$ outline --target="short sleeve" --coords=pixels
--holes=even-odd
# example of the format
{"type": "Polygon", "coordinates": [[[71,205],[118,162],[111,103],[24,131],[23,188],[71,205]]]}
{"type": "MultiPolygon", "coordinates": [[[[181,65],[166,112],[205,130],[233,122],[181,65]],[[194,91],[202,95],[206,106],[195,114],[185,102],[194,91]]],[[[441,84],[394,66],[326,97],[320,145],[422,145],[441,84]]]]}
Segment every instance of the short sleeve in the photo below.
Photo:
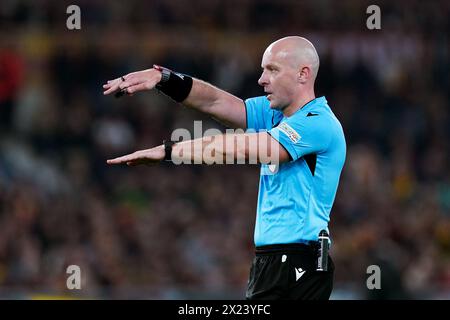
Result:
{"type": "Polygon", "coordinates": [[[247,121],[247,125],[246,129],[251,129],[256,130],[267,129],[267,122],[270,117],[271,112],[269,102],[265,96],[259,96],[261,97],[256,97],[245,100],[246,111],[247,121]]]}
{"type": "Polygon", "coordinates": [[[301,113],[297,113],[290,117],[282,120],[279,125],[270,130],[269,134],[283,146],[289,153],[293,161],[294,161],[306,155],[323,151],[327,148],[331,140],[332,131],[325,115],[319,115],[312,117],[307,117],[301,113]]]}

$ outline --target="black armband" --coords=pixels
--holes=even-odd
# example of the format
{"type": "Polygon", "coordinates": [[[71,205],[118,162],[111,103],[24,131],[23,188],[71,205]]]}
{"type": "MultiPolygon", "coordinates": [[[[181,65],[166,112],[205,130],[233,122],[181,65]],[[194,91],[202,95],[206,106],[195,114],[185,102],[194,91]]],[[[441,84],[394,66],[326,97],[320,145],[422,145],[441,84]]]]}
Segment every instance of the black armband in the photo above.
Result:
{"type": "Polygon", "coordinates": [[[164,140],[163,142],[165,153],[164,161],[172,161],[172,147],[176,143],[170,140],[164,140]]]}
{"type": "Polygon", "coordinates": [[[179,73],[174,72],[169,69],[156,65],[154,65],[154,69],[156,69],[160,71],[162,75],[161,81],[155,86],[158,90],[178,102],[182,102],[187,98],[191,91],[193,83],[192,77],[179,73]]]}

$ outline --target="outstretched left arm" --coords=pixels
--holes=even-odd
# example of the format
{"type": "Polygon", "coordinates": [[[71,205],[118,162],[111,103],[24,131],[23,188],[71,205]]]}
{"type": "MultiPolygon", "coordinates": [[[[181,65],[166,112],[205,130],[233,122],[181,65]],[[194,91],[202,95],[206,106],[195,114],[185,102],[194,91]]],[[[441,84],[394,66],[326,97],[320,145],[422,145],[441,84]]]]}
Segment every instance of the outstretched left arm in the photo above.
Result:
{"type": "MultiPolygon", "coordinates": [[[[246,163],[255,164],[259,163],[266,164],[277,164],[289,161],[289,156],[287,151],[278,142],[265,132],[258,133],[230,134],[203,137],[198,139],[181,142],[173,145],[172,152],[172,161],[176,164],[235,164],[246,163]]],[[[150,164],[155,164],[161,162],[165,156],[164,146],[162,145],[150,149],[142,150],[120,157],[106,161],[109,164],[125,164],[129,165],[150,164]]]]}

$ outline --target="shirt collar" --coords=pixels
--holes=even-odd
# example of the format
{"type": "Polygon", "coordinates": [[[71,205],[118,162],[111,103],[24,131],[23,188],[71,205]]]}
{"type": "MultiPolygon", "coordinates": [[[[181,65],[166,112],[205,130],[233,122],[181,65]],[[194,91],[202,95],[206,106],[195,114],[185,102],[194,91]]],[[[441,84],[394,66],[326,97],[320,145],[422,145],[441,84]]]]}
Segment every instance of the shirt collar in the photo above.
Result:
{"type": "Polygon", "coordinates": [[[325,97],[323,96],[319,97],[318,97],[308,102],[301,108],[298,110],[305,110],[307,108],[311,107],[315,105],[323,105],[327,104],[327,101],[325,97]]]}
{"type": "Polygon", "coordinates": [[[283,118],[289,118],[296,114],[296,113],[308,110],[314,106],[318,106],[316,105],[322,106],[327,104],[327,100],[326,100],[325,96],[320,96],[322,97],[318,97],[310,101],[305,104],[290,116],[288,117],[287,117],[283,115],[283,118]]]}

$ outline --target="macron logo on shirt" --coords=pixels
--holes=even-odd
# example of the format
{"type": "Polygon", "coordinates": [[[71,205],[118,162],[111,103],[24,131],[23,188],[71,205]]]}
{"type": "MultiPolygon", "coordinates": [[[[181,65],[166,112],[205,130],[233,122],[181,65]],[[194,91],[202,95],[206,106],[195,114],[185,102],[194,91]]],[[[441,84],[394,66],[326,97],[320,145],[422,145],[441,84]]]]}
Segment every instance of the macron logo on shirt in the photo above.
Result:
{"type": "Polygon", "coordinates": [[[298,281],[303,275],[306,271],[307,270],[303,270],[300,266],[299,268],[294,268],[296,273],[296,281],[298,281]]]}

